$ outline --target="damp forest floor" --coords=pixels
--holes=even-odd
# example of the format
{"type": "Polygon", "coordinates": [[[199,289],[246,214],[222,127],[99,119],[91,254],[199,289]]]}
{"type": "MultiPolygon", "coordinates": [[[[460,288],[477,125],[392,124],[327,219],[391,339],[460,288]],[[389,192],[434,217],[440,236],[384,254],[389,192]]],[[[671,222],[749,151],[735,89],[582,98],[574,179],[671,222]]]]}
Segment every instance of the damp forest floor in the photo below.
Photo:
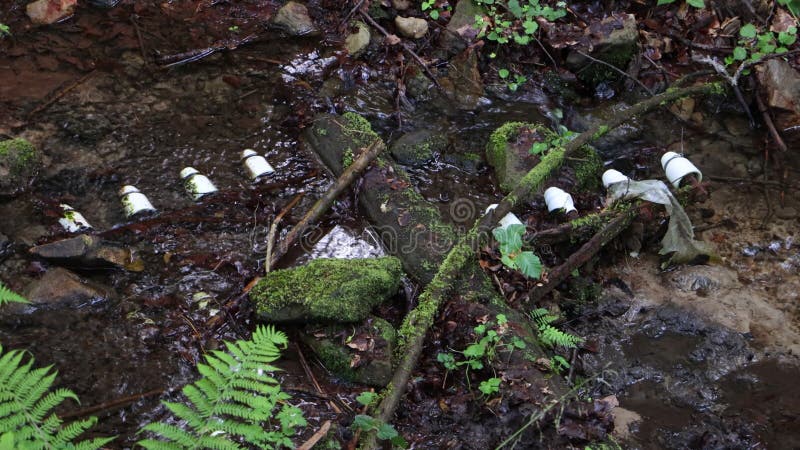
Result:
{"type": "MultiPolygon", "coordinates": [[[[69,404],[58,413],[72,417],[91,413],[100,419],[93,433],[119,436],[107,448],[131,448],[142,425],[169,416],[159,401],[174,398],[182,385],[197,379],[196,363],[227,340],[247,338],[258,321],[247,300],[227,307],[263,269],[269,224],[299,194],[303,195],[282,220],[286,227],[296,223],[333,181],[298,138],[317,113],[355,111],[365,116],[389,144],[406,132],[433,125],[448,137],[448,148],[481,155],[474,167],[455,164],[441,154],[424,167],[409,168],[412,183],[455,226],[465,231],[480,212],[503,197],[482,157],[489,133],[509,120],[548,122],[558,110],[568,123],[585,123],[622,100],[624,79],[609,87],[619,95],[610,100],[579,89],[580,100],[560,98],[535,74],[514,94],[497,75],[496,62],[483,58],[480,63],[486,88],[482,101],[466,111],[429,103],[403,104],[398,95],[405,70],[413,64],[400,49],[373,45],[365,57],[355,58],[340,52],[346,30],[338,25],[352,7],[351,2],[307,2],[323,33],[317,36],[289,37],[266,25],[281,5],[271,0],[244,2],[123,2],[108,10],[80,2],[74,16],[54,25],[35,27],[28,22],[22,1],[4,2],[0,18],[14,33],[0,41],[0,138],[25,137],[44,153],[44,166],[26,192],[0,200],[0,282],[20,293],[52,267],[27,253],[30,247],[68,237],[57,223],[58,203],[67,203],[85,215],[100,236],[133,250],[145,262],[140,272],[72,266],[83,278],[110,288],[112,294],[100,302],[71,307],[42,308],[24,315],[0,316],[0,341],[5,349],[26,348],[40,365],[53,365],[59,372],[57,385],[75,390],[82,404],[69,404]],[[116,193],[122,184],[136,184],[160,210],[153,218],[126,220],[116,193]],[[186,195],[177,174],[185,165],[200,168],[221,189],[217,195],[195,203],[186,195]],[[267,156],[277,173],[256,185],[245,178],[238,155],[247,147],[267,156]],[[216,48],[209,57],[171,66],[205,48],[216,48]],[[212,296],[202,308],[192,298],[199,291],[212,296]],[[456,200],[470,207],[467,215],[453,213],[456,200]]],[[[662,269],[657,254],[663,216],[651,217],[639,232],[622,235],[541,305],[561,314],[560,327],[585,339],[579,350],[557,352],[572,366],[558,375],[578,386],[581,399],[616,399],[612,424],[545,424],[535,440],[517,443],[515,448],[800,448],[800,394],[797,383],[800,342],[800,261],[797,157],[784,161],[789,184],[778,183],[782,174],[764,160],[764,128],[751,129],[734,106],[719,113],[705,104],[707,120],[690,127],[663,110],[626,127],[624,144],[606,146],[602,153],[605,163],[642,179],[660,177],[659,157],[666,150],[690,150],[694,163],[703,170],[708,198],[686,207],[700,238],[715,245],[717,257],[712,264],[662,269]],[[738,139],[722,139],[714,132],[722,128],[738,139]]],[[[529,411],[496,409],[500,402],[479,393],[469,372],[448,373],[436,357],[475,340],[471,330],[484,319],[470,317],[466,300],[455,294],[436,321],[393,424],[414,448],[480,449],[497,447],[529,411]]],[[[345,448],[353,447],[355,434],[349,427],[361,407],[355,397],[369,388],[339,380],[298,340],[297,329],[284,327],[292,342],[279,363],[281,384],[310,425],[294,438],[300,446],[327,420],[336,425],[333,438],[345,448]]],[[[368,244],[332,250],[339,257],[371,256],[380,252],[359,209],[357,184],[280,264],[286,268],[327,252],[316,244],[336,226],[368,244]]],[[[482,254],[482,265],[512,305],[534,283],[499,266],[492,247],[482,254]]],[[[377,308],[377,314],[397,325],[422,288],[411,283],[390,302],[377,308]]],[[[556,225],[538,196],[516,212],[534,228],[556,225]]],[[[662,63],[668,71],[690,72],[679,49],[662,63]]],[[[587,3],[578,11],[584,19],[606,13],[604,4],[587,3]]],[[[599,189],[580,201],[598,209],[605,194],[599,189]]],[[[426,41],[414,48],[433,61],[434,43],[426,41]]],[[[499,59],[516,62],[533,55],[511,50],[499,59]]],[[[573,247],[565,246],[542,256],[554,263],[573,247]]],[[[661,73],[643,74],[645,84],[657,88],[661,73]]],[[[546,56],[536,53],[535,71],[546,65],[546,56]]],[[[644,7],[618,1],[617,10],[644,7]]]]}

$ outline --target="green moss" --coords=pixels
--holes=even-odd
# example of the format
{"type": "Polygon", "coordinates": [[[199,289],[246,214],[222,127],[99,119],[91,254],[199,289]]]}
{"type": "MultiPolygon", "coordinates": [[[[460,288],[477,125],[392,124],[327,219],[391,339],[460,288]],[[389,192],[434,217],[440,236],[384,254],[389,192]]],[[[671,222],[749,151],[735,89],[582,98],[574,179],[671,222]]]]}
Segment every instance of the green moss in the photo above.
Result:
{"type": "Polygon", "coordinates": [[[506,154],[508,143],[516,138],[521,128],[527,126],[534,126],[531,124],[527,124],[523,122],[507,122],[502,125],[491,134],[486,149],[486,154],[487,160],[498,172],[506,170],[506,154]]]}
{"type": "Polygon", "coordinates": [[[321,136],[325,136],[328,134],[328,130],[320,127],[321,128],[317,128],[317,134],[319,134],[321,136]]]}
{"type": "Polygon", "coordinates": [[[399,286],[402,270],[400,261],[392,256],[383,258],[347,260],[339,259],[315,259],[305,266],[269,272],[250,292],[250,296],[255,302],[257,312],[263,320],[270,322],[286,322],[311,319],[315,320],[345,322],[356,322],[364,319],[373,307],[395,294],[399,286]]]}
{"type": "Polygon", "coordinates": [[[345,151],[342,158],[342,164],[344,168],[346,168],[350,166],[354,161],[354,154],[352,148],[348,147],[345,151]]]}
{"type": "Polygon", "coordinates": [[[570,223],[575,230],[580,228],[587,227],[594,229],[598,229],[604,225],[607,221],[605,217],[597,213],[593,213],[584,216],[570,221],[570,223]]]}
{"type": "Polygon", "coordinates": [[[554,172],[564,163],[565,151],[561,148],[557,148],[551,150],[541,158],[540,162],[519,181],[519,186],[525,188],[526,192],[537,192],[554,172]]]}
{"type": "Polygon", "coordinates": [[[12,175],[26,174],[33,171],[40,158],[39,154],[30,142],[21,138],[9,139],[11,140],[0,141],[0,166],[5,166],[12,175]]]}
{"type": "Polygon", "coordinates": [[[602,158],[598,154],[591,146],[583,146],[578,150],[577,155],[581,160],[575,166],[575,174],[577,187],[579,191],[595,191],[599,190],[601,183],[601,178],[604,167],[602,158]]]}
{"type": "Polygon", "coordinates": [[[359,147],[366,147],[376,140],[381,139],[373,130],[370,123],[363,117],[357,113],[347,112],[341,116],[344,121],[343,131],[345,135],[353,140],[355,145],[359,147]]]}

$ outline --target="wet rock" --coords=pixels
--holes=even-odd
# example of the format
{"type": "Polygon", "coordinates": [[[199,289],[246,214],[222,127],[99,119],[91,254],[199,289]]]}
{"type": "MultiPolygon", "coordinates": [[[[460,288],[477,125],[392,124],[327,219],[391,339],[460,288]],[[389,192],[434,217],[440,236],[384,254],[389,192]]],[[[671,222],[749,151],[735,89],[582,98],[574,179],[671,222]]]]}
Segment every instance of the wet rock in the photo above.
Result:
{"type": "Polygon", "coordinates": [[[406,10],[410,8],[412,3],[411,0],[392,0],[392,6],[395,10],[402,11],[406,10]]]}
{"type": "Polygon", "coordinates": [[[724,267],[716,266],[686,266],[672,273],[669,279],[670,284],[677,289],[686,292],[694,292],[701,296],[712,294],[724,289],[736,288],[739,284],[737,276],[735,272],[724,267]]]}
{"type": "MultiPolygon", "coordinates": [[[[363,183],[359,200],[372,224],[380,233],[390,251],[402,259],[405,270],[414,279],[425,284],[432,279],[438,266],[457,239],[453,227],[443,222],[441,210],[429,204],[414,187],[405,171],[386,157],[379,156],[376,163],[366,170],[362,177],[363,183]]],[[[303,135],[304,144],[337,176],[344,171],[343,161],[347,151],[356,152],[380,137],[374,132],[366,119],[354,113],[346,113],[340,116],[326,114],[315,116],[312,127],[307,128],[303,135]]]]}
{"type": "Polygon", "coordinates": [[[400,34],[408,38],[418,39],[424,36],[428,31],[428,22],[424,19],[409,17],[403,17],[397,16],[395,19],[395,24],[400,34]]]}
{"type": "Polygon", "coordinates": [[[786,143],[791,148],[800,145],[800,73],[785,61],[779,58],[773,58],[758,66],[757,71],[760,83],[766,95],[767,104],[772,111],[776,128],[781,132],[786,143]]]}
{"type": "Polygon", "coordinates": [[[481,8],[472,0],[460,0],[456,5],[445,32],[441,34],[440,44],[448,54],[452,55],[462,51],[466,48],[468,43],[472,41],[477,35],[479,30],[475,26],[475,17],[483,14],[481,8]]]}
{"type": "MultiPolygon", "coordinates": [[[[500,187],[505,192],[510,192],[517,183],[530,170],[537,165],[541,158],[530,153],[533,144],[545,142],[556,137],[555,133],[542,125],[518,122],[508,122],[493,132],[486,147],[486,158],[489,165],[493,167],[500,187]]],[[[575,182],[570,186],[560,186],[568,191],[574,188],[579,189],[587,189],[596,185],[602,169],[602,163],[593,149],[587,146],[581,149],[576,164],[571,162],[560,170],[575,182]]]]}
{"type": "Polygon", "coordinates": [[[392,144],[390,151],[395,160],[402,164],[412,166],[419,166],[433,159],[435,153],[440,153],[447,147],[447,139],[440,132],[432,130],[418,130],[413,132],[407,133],[402,136],[392,144]]]}
{"type": "MultiPolygon", "coordinates": [[[[645,127],[640,121],[634,118],[609,131],[592,142],[593,147],[597,148],[603,155],[620,155],[620,146],[632,143],[643,136],[645,127]]],[[[621,111],[631,106],[624,102],[611,102],[587,111],[570,111],[565,121],[568,128],[577,132],[582,132],[598,124],[606,123],[621,111]]]]}
{"type": "Polygon", "coordinates": [[[55,267],[50,269],[39,279],[35,281],[23,292],[23,296],[29,300],[35,307],[77,307],[89,304],[94,304],[110,299],[113,294],[110,289],[87,280],[64,268],[55,267]]]}
{"type": "Polygon", "coordinates": [[[251,290],[250,296],[256,304],[257,311],[262,320],[272,323],[280,323],[307,320],[349,323],[365,319],[373,307],[381,303],[396,294],[403,274],[400,261],[392,256],[372,259],[316,259],[304,266],[270,272],[251,290]]]}
{"type": "Polygon", "coordinates": [[[42,25],[51,24],[63,19],[71,15],[77,5],[77,0],[39,0],[29,3],[26,7],[26,12],[33,23],[42,25]]]}
{"type": "Polygon", "coordinates": [[[390,382],[393,374],[392,356],[396,343],[396,331],[387,321],[376,317],[370,317],[356,327],[350,326],[306,326],[301,337],[302,341],[312,349],[326,368],[336,376],[347,381],[378,387],[384,387],[390,382]]]}
{"type": "Polygon", "coordinates": [[[447,164],[449,164],[471,175],[478,175],[481,169],[485,167],[485,163],[482,157],[476,153],[448,153],[443,156],[443,161],[447,164]]]}
{"type": "Polygon", "coordinates": [[[318,30],[310,17],[307,9],[305,5],[293,1],[289,1],[278,11],[273,20],[273,24],[282,29],[292,36],[300,36],[317,34],[318,30]]]}
{"type": "Polygon", "coordinates": [[[133,271],[143,271],[143,261],[135,256],[131,250],[104,241],[99,237],[82,234],[77,236],[30,248],[29,252],[35,256],[69,265],[96,267],[118,267],[133,271]]]}
{"type": "Polygon", "coordinates": [[[619,74],[606,66],[592,61],[579,53],[579,51],[596,59],[601,60],[624,71],[631,59],[637,47],[638,38],[637,23],[633,14],[623,14],[619,15],[612,15],[601,20],[593,22],[586,28],[584,37],[574,48],[567,57],[566,64],[569,69],[575,72],[582,81],[594,85],[608,80],[617,79],[619,74]]]}
{"type": "Polygon", "coordinates": [[[0,141],[0,196],[13,196],[23,191],[29,186],[41,167],[42,161],[41,155],[31,143],[24,139],[17,138],[8,140],[0,141]]]}
{"type": "Polygon", "coordinates": [[[777,209],[775,213],[777,217],[781,219],[788,220],[794,219],[800,216],[800,212],[798,212],[798,209],[791,206],[786,206],[777,209]]]}
{"type": "Polygon", "coordinates": [[[369,45],[371,36],[368,26],[359,20],[355,25],[357,31],[346,37],[345,44],[345,48],[349,54],[355,56],[362,52],[369,45]]]}
{"type": "Polygon", "coordinates": [[[477,55],[475,51],[471,50],[467,50],[450,59],[450,64],[446,75],[439,78],[439,82],[446,94],[447,100],[453,103],[453,106],[460,110],[475,110],[484,100],[483,98],[485,93],[481,75],[478,66],[477,55]]]}

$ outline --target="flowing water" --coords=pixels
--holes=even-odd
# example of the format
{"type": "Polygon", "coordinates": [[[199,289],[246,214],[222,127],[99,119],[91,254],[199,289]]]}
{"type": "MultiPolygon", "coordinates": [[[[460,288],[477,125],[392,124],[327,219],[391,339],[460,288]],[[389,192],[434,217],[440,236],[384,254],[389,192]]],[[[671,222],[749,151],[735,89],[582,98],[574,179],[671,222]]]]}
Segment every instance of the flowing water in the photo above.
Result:
{"type": "MultiPolygon", "coordinates": [[[[114,447],[129,446],[138,427],[165,414],[157,401],[196,377],[194,367],[204,351],[219,347],[222,340],[245,337],[253,325],[247,304],[229,305],[261,270],[268,227],[275,215],[300,193],[305,193],[283,221],[292,225],[330,184],[332,179],[297,140],[315,112],[354,110],[364,114],[389,142],[405,131],[432,124],[448,137],[448,150],[425,168],[409,169],[424,196],[438,205],[446,219],[466,227],[485,207],[501,198],[485,165],[464,168],[447,158],[447,153],[469,152],[481,154],[490,131],[509,120],[548,121],[556,102],[539,93],[512,99],[491,94],[475,111],[454,112],[426,106],[404,113],[403,130],[397,130],[392,81],[364,64],[337,60],[335,42],[282,39],[278,33],[260,29],[259,12],[240,6],[239,33],[257,32],[258,40],[190,64],[167,69],[154,66],[151,51],[166,55],[200,47],[224,34],[231,24],[224,20],[189,23],[177,8],[162,17],[154,5],[136,7],[124,4],[112,10],[84,9],[68,24],[20,32],[0,56],[0,112],[10,119],[0,125],[0,134],[26,136],[45,152],[46,164],[31,191],[0,203],[0,233],[8,238],[0,255],[1,281],[21,293],[50,266],[29,256],[27,248],[68,236],[57,224],[57,204],[66,202],[84,215],[102,237],[130,248],[145,262],[142,272],[72,267],[82,277],[110,288],[113,294],[98,302],[41,308],[33,313],[0,315],[0,340],[5,348],[27,348],[41,364],[52,364],[59,372],[58,386],[73,388],[83,402],[60,410],[63,414],[141,394],[148,394],[99,411],[98,433],[120,435],[114,447]],[[126,219],[116,193],[123,184],[133,184],[148,196],[159,212],[149,217],[126,219]],[[184,190],[177,173],[185,166],[193,166],[212,179],[221,192],[195,203],[184,190]],[[239,156],[246,147],[263,154],[276,169],[274,176],[255,184],[246,178],[239,156]],[[317,95],[325,80],[335,79],[345,87],[339,97],[317,95]],[[213,301],[203,307],[193,298],[198,293],[208,294],[213,301]],[[469,211],[455,214],[454,203],[469,205],[469,211]]],[[[709,352],[738,361],[722,371],[710,369],[721,361],[693,358],[694,352],[715,331],[704,325],[681,331],[674,320],[661,318],[662,331],[648,336],[629,328],[614,335],[612,366],[586,364],[596,370],[628,371],[611,385],[625,407],[643,416],[633,438],[644,449],[691,441],[680,433],[699,426],[735,428],[738,423],[752,434],[728,441],[734,448],[745,443],[771,448],[793,448],[799,445],[796,431],[800,404],[794,379],[798,369],[761,356],[754,358],[742,334],[730,333],[714,345],[730,350],[709,352]],[[665,375],[674,383],[707,383],[696,391],[713,393],[702,402],[686,400],[690,394],[672,395],[665,375]]],[[[307,261],[310,255],[362,256],[381,253],[354,203],[356,192],[341,199],[316,231],[281,263],[286,266],[307,261]]],[[[293,349],[286,353],[284,383],[304,408],[312,426],[329,416],[314,398],[293,349]]],[[[347,389],[316,369],[329,395],[347,395],[347,389]]],[[[643,162],[612,153],[607,159],[641,169],[643,162]]],[[[10,9],[12,27],[22,23],[19,9],[10,9]]],[[[708,438],[696,448],[718,448],[708,438]]],[[[798,250],[790,244],[786,256],[798,250]]]]}

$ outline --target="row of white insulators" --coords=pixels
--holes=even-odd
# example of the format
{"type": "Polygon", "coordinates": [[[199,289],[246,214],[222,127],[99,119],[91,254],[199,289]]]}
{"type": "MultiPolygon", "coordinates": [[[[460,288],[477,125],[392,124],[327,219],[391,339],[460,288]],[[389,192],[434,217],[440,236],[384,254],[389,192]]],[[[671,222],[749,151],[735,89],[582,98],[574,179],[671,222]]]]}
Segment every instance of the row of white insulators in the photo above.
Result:
{"type": "MultiPolygon", "coordinates": [[[[667,152],[661,158],[661,164],[668,180],[675,188],[679,187],[683,179],[690,175],[694,175],[699,183],[702,179],[702,174],[698,168],[686,158],[674,152],[667,152]]],[[[544,191],[544,198],[549,212],[562,210],[567,214],[576,210],[572,196],[560,188],[551,187],[544,191]]],[[[607,188],[612,184],[629,181],[629,178],[617,170],[609,169],[603,173],[602,178],[603,185],[607,188]]],[[[521,220],[513,213],[509,213],[498,222],[503,229],[512,224],[522,224],[521,220]]],[[[494,204],[487,208],[487,213],[498,205],[494,204]]]]}
{"type": "MultiPolygon", "coordinates": [[[[207,195],[218,191],[217,187],[213,184],[209,178],[192,167],[186,167],[180,171],[180,177],[183,181],[187,191],[195,201],[207,195]]],[[[145,212],[155,212],[156,209],[145,195],[134,186],[126,185],[119,190],[119,196],[124,208],[126,217],[130,217],[145,212]]],[[[253,182],[276,171],[263,156],[259,155],[252,149],[245,149],[241,155],[241,159],[248,176],[253,182]]],[[[66,204],[60,204],[63,214],[58,223],[68,232],[75,232],[93,228],[82,214],[66,204]]]]}

